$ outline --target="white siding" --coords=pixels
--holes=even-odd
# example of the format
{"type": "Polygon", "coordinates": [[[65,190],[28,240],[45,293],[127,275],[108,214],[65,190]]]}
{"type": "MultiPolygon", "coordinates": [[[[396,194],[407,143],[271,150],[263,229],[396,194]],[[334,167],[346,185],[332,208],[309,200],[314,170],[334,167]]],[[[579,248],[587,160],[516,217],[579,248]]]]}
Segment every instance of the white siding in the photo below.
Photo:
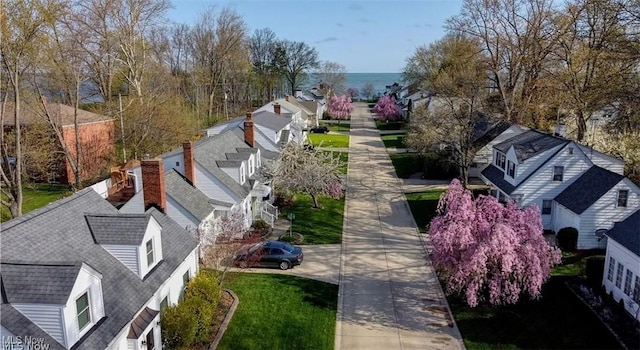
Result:
{"type": "Polygon", "coordinates": [[[101,196],[101,197],[106,199],[108,196],[108,190],[111,186],[111,180],[112,179],[108,178],[91,186],[92,189],[101,196]]]}
{"type": "Polygon", "coordinates": [[[188,212],[185,208],[180,205],[171,197],[167,195],[167,215],[182,227],[190,232],[196,228],[197,228],[200,223],[198,219],[188,212]]]}
{"type": "Polygon", "coordinates": [[[151,216],[145,234],[143,237],[141,245],[138,249],[138,254],[140,270],[140,277],[143,278],[154,268],[163,257],[162,252],[161,231],[162,229],[159,223],[151,216]],[[147,265],[147,258],[146,243],[148,240],[153,239],[152,243],[153,245],[154,263],[150,266],[147,265]]]}
{"type": "Polygon", "coordinates": [[[104,304],[103,299],[101,283],[101,275],[87,265],[83,265],[70,294],[70,297],[63,311],[63,315],[65,323],[66,333],[66,337],[69,347],[73,345],[101,319],[105,316],[104,304]],[[76,299],[86,292],[88,292],[90,305],[90,313],[91,323],[80,332],[77,321],[76,299]]]}
{"type": "Polygon", "coordinates": [[[134,246],[122,245],[100,245],[134,273],[138,276],[140,276],[140,269],[138,257],[138,248],[134,246]]]}
{"type": "Polygon", "coordinates": [[[577,145],[581,150],[594,164],[613,172],[624,175],[624,162],[621,160],[613,157],[594,150],[592,148],[582,145],[577,145]]]}
{"type": "Polygon", "coordinates": [[[604,248],[606,243],[605,240],[598,241],[594,234],[597,229],[609,229],[613,227],[614,223],[622,221],[630,215],[640,208],[640,189],[627,178],[625,178],[620,182],[580,215],[581,220],[579,230],[578,249],[600,248],[604,248]],[[627,207],[617,207],[618,190],[629,190],[629,195],[627,203],[627,207]]]}
{"type": "MultiPolygon", "coordinates": [[[[513,147],[511,147],[506,153],[505,167],[504,172],[503,179],[512,185],[516,186],[518,181],[522,181],[523,177],[520,176],[520,166],[518,163],[517,156],[513,147]],[[516,172],[514,178],[508,175],[509,163],[510,161],[516,165],[516,172]]],[[[525,161],[528,162],[529,160],[525,161]]]]}
{"type": "MultiPolygon", "coordinates": [[[[523,132],[523,130],[520,126],[516,125],[512,125],[506,130],[491,141],[486,145],[479,150],[476,154],[473,161],[478,164],[478,167],[474,169],[479,173],[487,166],[493,162],[493,146],[502,142],[519,134],[523,132]]],[[[470,176],[477,176],[479,175],[472,175],[470,172],[470,176]]]]}
{"type": "MultiPolygon", "coordinates": [[[[556,202],[554,202],[552,211],[554,220],[553,221],[553,229],[556,233],[561,229],[567,227],[571,227],[575,228],[579,230],[580,222],[580,218],[579,216],[560,204],[556,202]]],[[[549,214],[545,216],[550,216],[549,214]]]]}
{"type": "MultiPolygon", "coordinates": [[[[516,180],[519,184],[528,177],[542,165],[550,159],[556,151],[557,151],[563,146],[557,146],[553,148],[526,160],[520,164],[518,164],[516,159],[517,168],[516,171],[516,180]]],[[[551,181],[553,177],[552,172],[548,180],[551,181]]],[[[557,162],[556,161],[556,165],[564,165],[557,162]]],[[[551,169],[553,172],[553,165],[551,169]]],[[[545,164],[546,166],[550,164],[545,164]]]]}
{"type": "Polygon", "coordinates": [[[184,159],[183,152],[179,152],[181,153],[176,154],[163,158],[164,169],[165,171],[166,172],[172,169],[178,170],[177,171],[182,174],[185,174],[184,167],[184,159]]]}
{"type": "Polygon", "coordinates": [[[196,187],[206,195],[211,198],[235,204],[239,203],[242,200],[229,189],[218,179],[205,170],[198,164],[196,164],[196,187]]]}
{"type": "Polygon", "coordinates": [[[638,316],[638,304],[630,304],[631,298],[624,293],[624,288],[626,273],[627,270],[632,271],[633,275],[632,279],[631,292],[633,290],[635,279],[640,273],[640,258],[614,240],[608,239],[604,272],[603,277],[603,284],[608,292],[612,292],[615,300],[618,301],[622,298],[624,301],[625,308],[630,312],[632,316],[640,320],[638,316]],[[618,263],[621,263],[624,267],[623,277],[621,287],[619,288],[615,286],[615,277],[618,263]],[[609,281],[607,277],[610,257],[613,257],[616,261],[613,281],[609,281]]]}
{"type": "MultiPolygon", "coordinates": [[[[565,189],[587,170],[591,167],[590,161],[580,152],[576,152],[572,155],[568,154],[567,150],[563,150],[550,159],[522,184],[518,187],[517,192],[524,194],[522,205],[525,206],[534,203],[541,209],[543,199],[553,199],[565,189]],[[553,176],[554,166],[564,166],[563,182],[553,181],[553,176]]],[[[543,225],[545,229],[553,228],[551,216],[545,215],[543,218],[543,225]]],[[[521,172],[522,166],[518,166],[518,180],[522,176],[527,177],[521,172]]],[[[524,164],[529,163],[533,158],[527,160],[524,164]]],[[[543,162],[544,158],[538,161],[543,162]]],[[[554,152],[557,148],[550,151],[554,152]]]]}
{"type": "Polygon", "coordinates": [[[11,305],[35,324],[41,328],[54,339],[67,348],[65,338],[64,324],[62,310],[62,305],[26,304],[14,304],[11,305]]]}
{"type": "Polygon", "coordinates": [[[270,136],[275,134],[278,130],[272,130],[257,124],[255,124],[256,132],[254,133],[255,137],[255,141],[261,146],[270,151],[278,152],[281,150],[277,144],[277,140],[276,140],[270,136]]]}
{"type": "Polygon", "coordinates": [[[120,213],[135,214],[141,214],[145,213],[144,206],[144,196],[142,190],[135,194],[132,198],[119,209],[120,213]]]}
{"type": "Polygon", "coordinates": [[[222,168],[222,167],[219,169],[223,170],[223,171],[237,182],[240,183],[240,170],[237,168],[222,168]]]}

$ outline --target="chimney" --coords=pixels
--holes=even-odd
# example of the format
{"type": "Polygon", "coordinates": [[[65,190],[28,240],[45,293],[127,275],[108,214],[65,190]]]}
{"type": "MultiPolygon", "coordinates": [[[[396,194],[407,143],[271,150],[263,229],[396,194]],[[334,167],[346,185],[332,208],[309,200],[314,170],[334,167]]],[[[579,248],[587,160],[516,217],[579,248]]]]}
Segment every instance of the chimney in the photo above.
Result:
{"type": "Polygon", "coordinates": [[[157,159],[143,160],[141,162],[142,177],[144,196],[144,205],[145,211],[152,207],[156,208],[166,214],[166,194],[163,160],[155,158],[157,159]]]}
{"type": "Polygon", "coordinates": [[[195,188],[195,163],[194,158],[193,143],[190,141],[183,143],[183,147],[184,169],[185,175],[190,182],[195,188]]]}
{"type": "Polygon", "coordinates": [[[244,137],[245,141],[249,146],[254,147],[255,147],[254,123],[252,119],[252,114],[253,113],[249,112],[246,115],[246,119],[244,122],[244,137]]]}
{"type": "Polygon", "coordinates": [[[274,103],[273,107],[275,115],[276,114],[281,114],[281,108],[280,104],[276,103],[274,103]]]}

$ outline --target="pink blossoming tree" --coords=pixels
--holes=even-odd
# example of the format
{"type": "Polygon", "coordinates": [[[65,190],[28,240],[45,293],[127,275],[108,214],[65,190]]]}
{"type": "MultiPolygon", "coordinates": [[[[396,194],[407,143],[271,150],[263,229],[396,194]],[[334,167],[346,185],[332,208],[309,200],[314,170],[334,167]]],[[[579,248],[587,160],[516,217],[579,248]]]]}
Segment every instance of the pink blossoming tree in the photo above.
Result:
{"type": "Polygon", "coordinates": [[[430,222],[429,233],[433,247],[432,258],[435,267],[443,279],[448,292],[464,294],[469,306],[474,307],[480,302],[487,302],[492,305],[515,304],[524,293],[532,298],[539,298],[543,283],[549,278],[551,268],[561,260],[560,251],[551,245],[544,239],[540,213],[536,206],[530,206],[520,210],[513,201],[504,206],[495,197],[482,196],[474,200],[470,191],[466,190],[458,180],[453,180],[448,189],[441,197],[438,205],[437,216],[430,222]]]}
{"type": "Polygon", "coordinates": [[[390,96],[382,96],[375,105],[373,109],[374,113],[378,114],[378,119],[384,121],[394,121],[400,119],[401,111],[394,98],[390,96]]]}
{"type": "Polygon", "coordinates": [[[329,114],[332,118],[340,120],[349,118],[353,108],[351,97],[344,95],[341,96],[334,96],[329,100],[328,109],[329,114]]]}

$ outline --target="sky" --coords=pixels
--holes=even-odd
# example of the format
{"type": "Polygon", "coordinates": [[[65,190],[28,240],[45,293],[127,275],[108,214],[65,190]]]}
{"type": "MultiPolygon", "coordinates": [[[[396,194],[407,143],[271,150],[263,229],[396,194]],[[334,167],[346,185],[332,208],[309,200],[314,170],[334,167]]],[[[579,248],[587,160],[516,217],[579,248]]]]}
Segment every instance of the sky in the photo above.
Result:
{"type": "Polygon", "coordinates": [[[266,28],[272,29],[278,38],[293,41],[302,41],[317,49],[320,61],[332,61],[344,65],[349,73],[394,73],[402,71],[407,58],[411,56],[418,46],[426,45],[441,38],[445,32],[443,27],[447,19],[459,13],[463,0],[422,0],[418,1],[398,0],[358,0],[354,1],[332,0],[222,0],[216,1],[194,0],[172,0],[173,7],[169,12],[170,19],[179,23],[194,24],[203,11],[212,5],[218,7],[229,6],[237,11],[244,19],[251,34],[257,29],[266,28]]]}

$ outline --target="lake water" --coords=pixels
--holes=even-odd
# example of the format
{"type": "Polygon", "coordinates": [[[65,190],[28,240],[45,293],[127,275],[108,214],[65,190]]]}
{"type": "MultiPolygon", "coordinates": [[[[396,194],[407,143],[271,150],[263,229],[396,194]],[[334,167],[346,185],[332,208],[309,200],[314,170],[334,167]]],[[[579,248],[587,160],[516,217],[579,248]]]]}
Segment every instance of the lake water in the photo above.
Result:
{"type": "Polygon", "coordinates": [[[402,85],[401,77],[401,73],[346,73],[346,81],[345,88],[355,87],[361,92],[362,92],[364,85],[369,82],[373,84],[376,94],[382,94],[385,90],[385,86],[391,85],[396,82],[402,85]]]}

